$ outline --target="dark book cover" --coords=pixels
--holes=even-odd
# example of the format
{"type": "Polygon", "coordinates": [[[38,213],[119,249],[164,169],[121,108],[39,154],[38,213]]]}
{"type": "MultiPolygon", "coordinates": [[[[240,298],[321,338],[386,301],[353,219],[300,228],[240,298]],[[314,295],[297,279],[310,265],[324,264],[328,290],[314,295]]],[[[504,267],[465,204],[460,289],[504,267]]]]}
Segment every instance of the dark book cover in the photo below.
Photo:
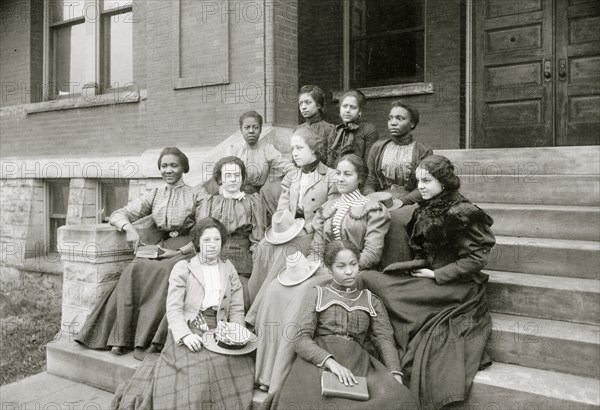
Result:
{"type": "Polygon", "coordinates": [[[322,374],[321,386],[322,388],[322,395],[328,397],[336,397],[362,401],[368,401],[369,396],[366,377],[354,376],[359,383],[352,386],[347,386],[340,382],[336,375],[325,370],[322,374]]]}

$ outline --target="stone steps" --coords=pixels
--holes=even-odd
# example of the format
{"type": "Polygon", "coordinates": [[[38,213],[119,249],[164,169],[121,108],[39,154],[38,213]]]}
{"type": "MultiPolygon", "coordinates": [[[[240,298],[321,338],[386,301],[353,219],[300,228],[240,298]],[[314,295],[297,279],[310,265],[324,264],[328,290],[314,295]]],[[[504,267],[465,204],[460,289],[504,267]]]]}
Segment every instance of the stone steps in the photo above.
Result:
{"type": "Polygon", "coordinates": [[[492,312],[518,315],[553,320],[565,321],[596,325],[600,325],[600,281],[592,279],[584,279],[508,272],[485,270],[490,276],[487,288],[488,301],[492,312]]]}
{"type": "Polygon", "coordinates": [[[108,351],[102,351],[89,349],[82,346],[73,341],[73,337],[63,332],[60,338],[47,344],[47,373],[58,376],[112,392],[116,390],[119,384],[130,380],[136,370],[142,362],[134,359],[132,353],[121,356],[115,355],[108,351]]]}
{"type": "MultiPolygon", "coordinates": [[[[596,379],[496,362],[490,367],[477,373],[468,402],[453,406],[453,408],[480,409],[592,409],[600,405],[600,381],[596,379]]],[[[116,356],[107,351],[95,351],[84,348],[66,338],[47,344],[48,364],[48,373],[113,392],[121,382],[127,381],[141,363],[133,358],[131,353],[123,356],[116,356]]],[[[256,408],[265,400],[266,394],[258,390],[254,391],[254,401],[256,408]]]]}
{"type": "Polygon", "coordinates": [[[515,364],[522,366],[598,378],[600,366],[600,327],[596,326],[521,316],[493,313],[492,318],[493,323],[492,334],[488,343],[488,350],[494,361],[515,364]]]}
{"type": "Polygon", "coordinates": [[[594,206],[535,205],[527,204],[514,204],[481,203],[477,204],[488,213],[494,219],[493,232],[497,235],[575,240],[600,241],[600,207],[594,206]]]}
{"type": "Polygon", "coordinates": [[[496,236],[496,245],[491,251],[487,268],[492,270],[529,273],[543,275],[590,279],[600,279],[599,269],[600,263],[600,242],[575,240],[506,236],[496,236]]]}
{"type": "Polygon", "coordinates": [[[597,409],[600,405],[600,383],[598,379],[572,375],[502,363],[495,363],[490,367],[476,374],[468,402],[450,407],[455,408],[474,410],[529,410],[554,409],[558,410],[573,409],[597,409]]]}
{"type": "Polygon", "coordinates": [[[583,206],[598,206],[600,197],[600,183],[597,175],[538,175],[530,179],[516,178],[512,176],[499,175],[499,176],[475,175],[461,178],[461,193],[474,202],[516,204],[583,206]]]}

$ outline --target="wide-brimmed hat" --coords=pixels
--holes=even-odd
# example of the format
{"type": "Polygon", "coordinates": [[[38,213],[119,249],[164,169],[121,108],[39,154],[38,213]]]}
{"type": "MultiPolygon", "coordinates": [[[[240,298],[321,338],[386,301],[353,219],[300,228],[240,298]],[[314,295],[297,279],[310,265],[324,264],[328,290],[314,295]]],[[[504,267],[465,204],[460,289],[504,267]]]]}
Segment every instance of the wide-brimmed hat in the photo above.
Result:
{"type": "Polygon", "coordinates": [[[308,261],[304,255],[299,250],[294,253],[286,257],[286,267],[278,275],[278,281],[285,286],[294,286],[303,282],[312,276],[316,272],[320,265],[318,261],[308,261]]]}
{"type": "Polygon", "coordinates": [[[367,197],[380,202],[390,211],[400,208],[402,205],[401,201],[395,198],[393,198],[391,193],[387,192],[374,192],[367,195],[367,197]]]}
{"type": "Polygon", "coordinates": [[[265,234],[265,240],[272,244],[280,244],[285,243],[296,237],[304,227],[305,223],[305,219],[299,218],[295,219],[288,209],[284,209],[274,213],[272,217],[272,225],[267,230],[265,234]]]}
{"type": "Polygon", "coordinates": [[[257,347],[258,337],[243,326],[236,323],[225,323],[226,330],[227,334],[237,337],[247,338],[248,342],[242,347],[237,348],[226,344],[217,340],[216,334],[218,330],[214,329],[204,333],[202,336],[202,343],[205,348],[216,353],[228,355],[243,355],[254,351],[257,347]]]}

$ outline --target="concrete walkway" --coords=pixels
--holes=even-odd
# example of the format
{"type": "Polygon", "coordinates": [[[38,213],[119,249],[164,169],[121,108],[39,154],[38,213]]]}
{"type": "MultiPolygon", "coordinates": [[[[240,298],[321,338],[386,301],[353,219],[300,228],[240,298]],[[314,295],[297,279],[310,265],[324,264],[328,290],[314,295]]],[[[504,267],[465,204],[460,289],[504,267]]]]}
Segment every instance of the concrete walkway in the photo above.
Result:
{"type": "Polygon", "coordinates": [[[100,410],[109,409],[113,394],[109,392],[92,387],[43,372],[16,382],[0,387],[0,410],[100,410]]]}

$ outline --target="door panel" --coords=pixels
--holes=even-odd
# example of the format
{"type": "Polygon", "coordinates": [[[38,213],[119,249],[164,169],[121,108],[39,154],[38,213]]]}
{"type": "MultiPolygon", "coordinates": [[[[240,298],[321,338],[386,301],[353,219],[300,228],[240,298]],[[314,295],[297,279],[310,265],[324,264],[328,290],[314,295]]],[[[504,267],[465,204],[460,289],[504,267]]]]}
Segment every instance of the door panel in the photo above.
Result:
{"type": "Polygon", "coordinates": [[[600,5],[597,1],[567,0],[557,0],[556,55],[557,84],[556,89],[557,111],[557,145],[593,145],[600,144],[600,5]]]}
{"type": "Polygon", "coordinates": [[[552,0],[509,1],[501,0],[483,0],[474,2],[475,46],[475,76],[474,91],[475,95],[474,114],[475,134],[473,140],[473,148],[551,146],[554,142],[553,137],[553,87],[551,79],[545,77],[553,75],[552,0]]]}

